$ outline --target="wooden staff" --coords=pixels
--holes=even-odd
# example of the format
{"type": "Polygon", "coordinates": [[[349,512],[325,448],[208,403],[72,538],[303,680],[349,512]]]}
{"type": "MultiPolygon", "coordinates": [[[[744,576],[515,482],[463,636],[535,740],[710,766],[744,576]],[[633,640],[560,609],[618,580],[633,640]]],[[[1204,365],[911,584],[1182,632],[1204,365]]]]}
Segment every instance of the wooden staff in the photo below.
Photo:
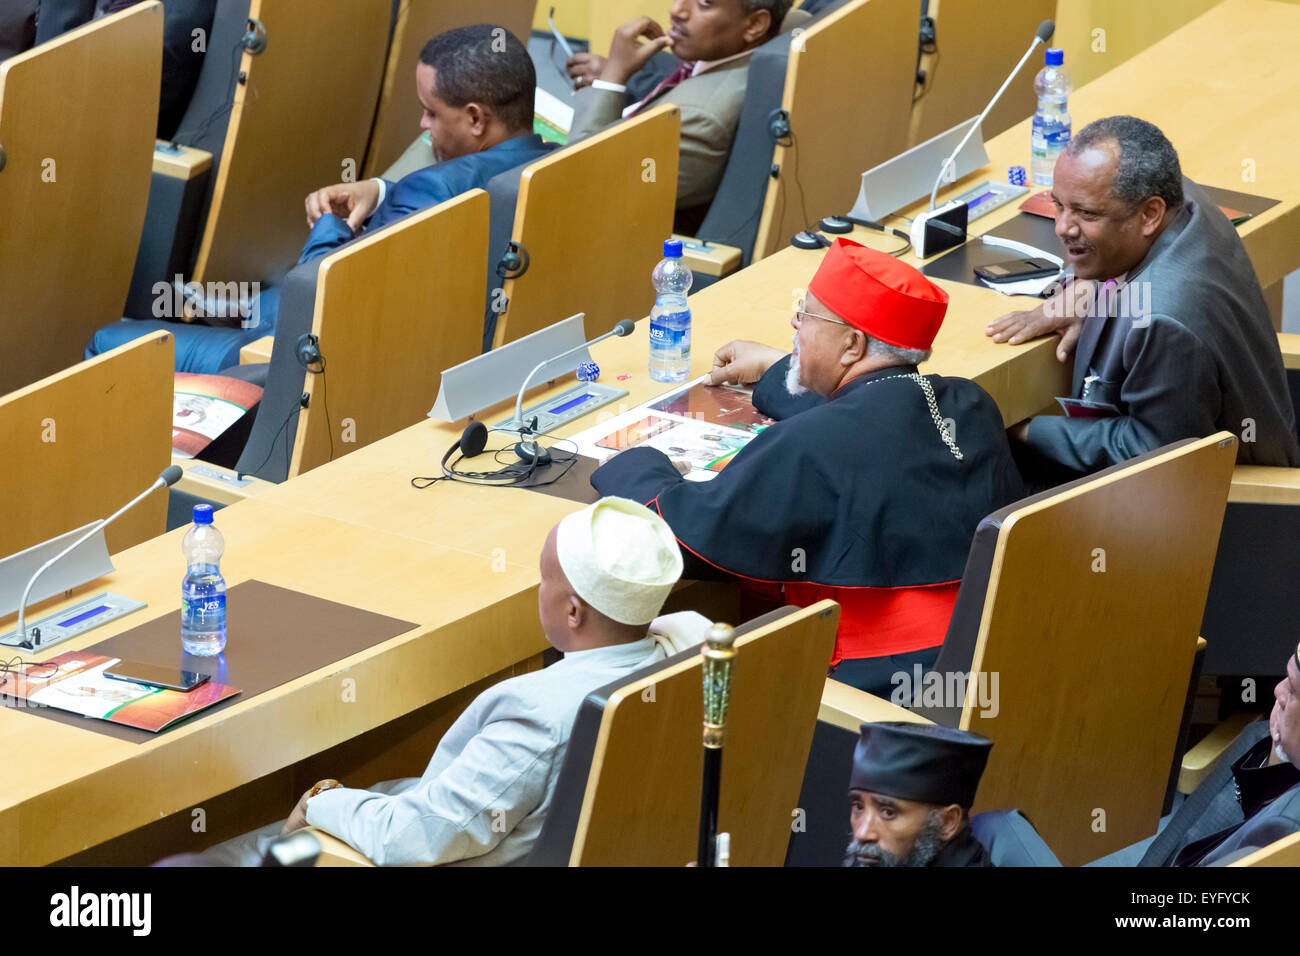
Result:
{"type": "Polygon", "coordinates": [[[703,734],[704,760],[699,839],[697,862],[699,868],[716,866],[716,846],[723,738],[726,714],[729,698],[732,661],[735,655],[733,627],[723,623],[711,625],[702,648],[704,717],[703,734]]]}

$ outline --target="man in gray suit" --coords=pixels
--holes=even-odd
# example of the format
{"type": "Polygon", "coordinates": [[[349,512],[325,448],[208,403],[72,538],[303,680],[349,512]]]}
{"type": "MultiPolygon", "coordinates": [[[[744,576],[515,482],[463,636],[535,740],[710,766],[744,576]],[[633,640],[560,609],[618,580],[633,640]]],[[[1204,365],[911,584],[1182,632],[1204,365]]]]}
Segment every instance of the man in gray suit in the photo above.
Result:
{"type": "Polygon", "coordinates": [[[1239,463],[1300,467],[1295,421],[1278,344],[1259,282],[1234,227],[1199,187],[1182,176],[1176,151],[1157,127],[1141,119],[1117,115],[1090,123],[1071,141],[1055,166],[1052,196],[1056,209],[1056,232],[1064,244],[1070,268],[1064,290],[1034,310],[1002,316],[986,329],[995,341],[1017,343],[1053,331],[1062,337],[1056,355],[1064,362],[1074,350],[1073,390],[1065,416],[1037,416],[1012,427],[1013,447],[1031,485],[1046,486],[1096,471],[1174,441],[1224,430],[1237,434],[1239,463]]]}
{"type": "Polygon", "coordinates": [[[577,141],[605,129],[623,117],[636,115],[651,106],[670,102],[681,110],[681,137],[677,195],[678,231],[694,232],[718,187],[734,140],[745,95],[749,53],[778,33],[793,0],[674,0],[668,32],[648,16],[623,24],[614,35],[607,58],[579,53],[567,65],[578,89],[570,140],[577,141]],[[627,82],[660,51],[670,48],[682,63],[639,102],[628,103],[627,82]]]}

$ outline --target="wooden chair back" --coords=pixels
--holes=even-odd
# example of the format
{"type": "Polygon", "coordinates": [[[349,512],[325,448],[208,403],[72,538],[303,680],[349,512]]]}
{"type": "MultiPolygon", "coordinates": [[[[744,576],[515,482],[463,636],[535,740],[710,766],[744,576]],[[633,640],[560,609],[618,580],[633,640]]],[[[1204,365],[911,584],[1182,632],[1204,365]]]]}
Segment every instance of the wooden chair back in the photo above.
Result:
{"type": "Polygon", "coordinates": [[[323,373],[307,372],[304,391],[309,397],[308,408],[299,416],[289,474],[290,478],[424,419],[436,393],[437,371],[465,362],[480,353],[482,305],[486,291],[482,264],[487,256],[488,196],[478,188],[417,214],[328,256],[319,267],[312,331],[326,360],[323,373]]]}
{"type": "MultiPolygon", "coordinates": [[[[671,658],[663,664],[593,693],[583,707],[604,705],[595,715],[594,743],[584,735],[579,714],[557,792],[557,804],[547,825],[563,825],[562,797],[566,778],[575,775],[582,784],[580,805],[567,847],[570,866],[680,866],[696,857],[702,780],[702,658],[697,647],[671,658]]],[[[731,863],[736,866],[780,866],[784,861],[798,810],[799,795],[839,617],[839,605],[827,600],[785,616],[737,638],[724,740],[718,831],[731,833],[731,863]]],[[[542,840],[555,840],[555,834],[544,832],[542,840]]]]}
{"type": "MultiPolygon", "coordinates": [[[[160,330],[0,398],[0,456],[9,466],[0,470],[0,499],[8,503],[0,527],[0,558],[110,515],[145,490],[170,463],[174,365],[174,337],[160,330]]],[[[154,494],[109,526],[105,533],[112,554],[165,532],[167,494],[154,494]]]]}
{"type": "Polygon", "coordinates": [[[528,268],[521,276],[503,280],[505,310],[496,324],[495,347],[519,339],[578,312],[586,312],[588,335],[595,336],[623,318],[637,319],[649,314],[655,298],[650,276],[672,231],[675,204],[681,113],[676,106],[662,105],[537,161],[522,172],[512,238],[527,252],[528,268]]]}
{"type": "Polygon", "coordinates": [[[915,73],[917,14],[916,0],[856,0],[824,16],[792,39],[781,106],[789,119],[790,134],[776,141],[771,162],[780,173],[768,182],[753,257],[756,261],[788,245],[791,237],[823,216],[846,213],[855,204],[861,173],[906,149],[915,73]]]}
{"type": "MultiPolygon", "coordinates": [[[[942,680],[949,710],[924,708],[926,714],[990,738],[994,745],[973,812],[1017,806],[1028,816],[1065,865],[1079,865],[1147,837],[1157,829],[1174,759],[1236,451],[1236,438],[1225,432],[1172,444],[1091,476],[1015,503],[985,519],[977,532],[943,649],[928,680],[942,680]]],[[[941,696],[938,683],[925,692],[941,696]]]]}
{"type": "Polygon", "coordinates": [[[0,396],[78,363],[94,330],[122,316],[147,208],[160,88],[163,13],[161,4],[152,0],[72,31],[52,41],[0,63],[0,206],[5,220],[0,231],[0,396]]]}
{"type": "MultiPolygon", "coordinates": [[[[323,3],[318,0],[251,0],[249,15],[265,29],[265,49],[255,54],[246,48],[240,54],[239,69],[242,79],[236,89],[212,196],[193,270],[194,282],[262,282],[282,275],[297,262],[308,233],[303,201],[312,190],[360,178],[382,81],[392,12],[391,0],[349,0],[345,3],[323,3]]],[[[232,51],[212,50],[211,56],[234,56],[232,51]]]]}

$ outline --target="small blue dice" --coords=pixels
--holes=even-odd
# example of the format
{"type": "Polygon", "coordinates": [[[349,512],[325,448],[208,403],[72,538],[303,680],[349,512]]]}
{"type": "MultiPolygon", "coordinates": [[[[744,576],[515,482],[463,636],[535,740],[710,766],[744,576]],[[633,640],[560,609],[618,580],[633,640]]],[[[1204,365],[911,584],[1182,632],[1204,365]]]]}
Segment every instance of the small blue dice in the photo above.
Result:
{"type": "Polygon", "coordinates": [[[1008,180],[1011,185],[1020,186],[1026,185],[1027,176],[1024,166],[1010,166],[1008,173],[1008,180]]]}
{"type": "Polygon", "coordinates": [[[600,375],[600,370],[598,365],[593,362],[584,362],[579,367],[577,371],[577,379],[581,382],[593,382],[597,381],[600,375]]]}

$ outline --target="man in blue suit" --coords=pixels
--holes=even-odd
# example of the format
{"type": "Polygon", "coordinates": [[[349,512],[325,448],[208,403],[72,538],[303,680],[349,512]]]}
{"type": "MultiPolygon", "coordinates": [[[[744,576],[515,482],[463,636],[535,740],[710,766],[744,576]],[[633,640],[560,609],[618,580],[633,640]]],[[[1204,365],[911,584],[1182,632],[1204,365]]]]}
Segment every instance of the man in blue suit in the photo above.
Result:
{"type": "MultiPolygon", "coordinates": [[[[406,216],[448,200],[471,189],[484,187],[494,175],[540,158],[554,148],[532,132],[536,79],[534,67],[524,45],[504,28],[484,24],[451,30],[432,39],[422,51],[416,73],[418,98],[424,110],[421,125],[432,141],[431,164],[393,183],[379,179],[328,186],[309,195],[305,204],[310,232],[299,264],[325,255],[362,234],[371,233],[406,216]]],[[[238,351],[251,341],[273,332],[278,311],[279,289],[265,289],[253,305],[248,329],[185,325],[162,321],[126,319],[97,331],[86,351],[87,359],[160,328],[173,332],[176,339],[176,369],[187,372],[214,373],[238,364],[238,351]]]]}

